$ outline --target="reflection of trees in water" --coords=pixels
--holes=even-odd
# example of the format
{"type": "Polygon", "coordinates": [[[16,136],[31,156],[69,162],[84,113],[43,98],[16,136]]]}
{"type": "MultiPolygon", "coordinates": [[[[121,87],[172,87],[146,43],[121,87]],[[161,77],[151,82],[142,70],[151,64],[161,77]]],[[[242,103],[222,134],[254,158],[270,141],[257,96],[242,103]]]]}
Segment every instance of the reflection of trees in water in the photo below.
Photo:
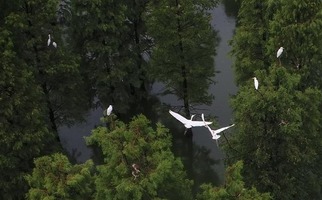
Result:
{"type": "MultiPolygon", "coordinates": [[[[173,151],[175,155],[181,158],[188,173],[188,177],[194,181],[194,188],[193,190],[195,194],[197,193],[200,185],[204,183],[211,183],[215,185],[219,184],[220,179],[217,173],[214,169],[215,165],[219,165],[222,160],[214,160],[210,155],[211,150],[207,149],[206,147],[197,145],[198,144],[193,143],[192,138],[187,137],[183,134],[185,130],[184,126],[179,127],[175,124],[170,122],[169,123],[165,123],[170,130],[173,135],[173,151]]],[[[187,130],[191,132],[191,129],[187,130]]]]}
{"type": "Polygon", "coordinates": [[[225,12],[228,17],[232,17],[236,18],[237,17],[240,6],[240,2],[242,1],[232,0],[222,0],[222,2],[224,6],[225,12]]]}

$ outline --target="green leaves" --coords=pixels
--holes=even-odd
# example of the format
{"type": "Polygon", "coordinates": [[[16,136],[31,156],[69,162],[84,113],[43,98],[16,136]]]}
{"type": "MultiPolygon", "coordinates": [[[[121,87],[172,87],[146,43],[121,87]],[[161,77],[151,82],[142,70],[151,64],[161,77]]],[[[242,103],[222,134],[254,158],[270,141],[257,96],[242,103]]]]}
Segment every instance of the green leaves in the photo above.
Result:
{"type": "Polygon", "coordinates": [[[79,165],[73,165],[68,161],[67,157],[61,154],[54,154],[51,156],[46,156],[39,158],[35,160],[35,167],[31,175],[25,176],[30,188],[26,196],[29,199],[55,199],[59,198],[68,199],[91,199],[94,191],[93,171],[94,167],[92,161],[87,161],[86,163],[79,165]]]}
{"type": "Polygon", "coordinates": [[[116,127],[110,130],[103,128],[98,128],[94,130],[92,134],[86,141],[91,145],[96,145],[100,147],[105,158],[104,163],[98,167],[98,173],[96,179],[96,189],[97,187],[96,199],[150,199],[154,198],[181,199],[191,199],[191,182],[186,178],[181,161],[174,157],[170,149],[171,145],[171,139],[167,129],[158,123],[156,130],[152,129],[150,122],[145,116],[140,115],[133,118],[129,125],[116,121],[116,127]],[[132,164],[137,164],[139,167],[138,177],[134,177],[132,164]]]}

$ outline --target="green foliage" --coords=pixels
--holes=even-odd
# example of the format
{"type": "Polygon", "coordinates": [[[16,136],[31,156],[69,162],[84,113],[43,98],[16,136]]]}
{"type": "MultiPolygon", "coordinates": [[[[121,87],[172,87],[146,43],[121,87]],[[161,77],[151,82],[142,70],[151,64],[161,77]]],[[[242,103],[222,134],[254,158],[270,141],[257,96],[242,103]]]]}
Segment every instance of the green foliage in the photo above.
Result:
{"type": "Polygon", "coordinates": [[[253,187],[250,189],[245,188],[245,185],[242,179],[241,171],[243,167],[243,161],[238,161],[233,165],[226,170],[226,180],[223,186],[218,187],[214,187],[210,184],[205,184],[201,186],[202,193],[198,194],[197,199],[200,200],[225,200],[229,199],[250,200],[248,199],[257,200],[267,200],[272,199],[268,193],[260,193],[253,187]]]}
{"type": "Polygon", "coordinates": [[[31,175],[26,176],[26,180],[27,180],[30,187],[29,191],[26,195],[28,199],[32,200],[45,199],[51,200],[60,199],[72,200],[77,199],[93,199],[92,195],[94,194],[94,179],[93,174],[94,166],[91,160],[79,165],[72,165],[69,161],[67,157],[61,154],[54,154],[50,156],[46,156],[39,158],[35,160],[35,167],[31,175]]]}
{"type": "Polygon", "coordinates": [[[116,1],[112,0],[94,1],[83,0],[72,3],[75,14],[73,17],[72,34],[75,39],[75,48],[79,49],[82,59],[82,68],[85,77],[94,93],[105,106],[112,104],[116,107],[119,113],[126,113],[130,108],[130,104],[146,96],[146,86],[149,82],[146,76],[146,62],[143,57],[149,50],[151,40],[147,37],[145,29],[145,23],[142,19],[142,15],[145,11],[145,5],[144,1],[116,1]]]}
{"type": "Polygon", "coordinates": [[[166,84],[166,90],[165,94],[170,93],[175,94],[184,101],[185,107],[189,104],[211,103],[213,97],[207,93],[209,84],[212,83],[211,79],[214,75],[214,64],[215,48],[218,43],[218,39],[215,31],[211,28],[210,21],[210,15],[206,10],[216,5],[217,1],[193,1],[189,0],[175,1],[164,0],[156,2],[149,3],[149,11],[145,17],[148,25],[148,33],[153,39],[154,44],[151,59],[151,68],[149,71],[152,75],[152,77],[166,84]]]}
{"type": "Polygon", "coordinates": [[[255,71],[260,84],[258,92],[253,88],[253,82],[249,81],[247,85],[241,87],[239,92],[232,102],[235,113],[236,132],[233,135],[231,143],[234,149],[227,148],[228,154],[231,156],[244,161],[245,167],[243,172],[247,185],[253,185],[260,191],[270,192],[275,199],[306,199],[315,198],[320,191],[316,191],[310,186],[315,185],[314,188],[320,183],[317,178],[321,171],[318,169],[319,163],[320,147],[322,139],[319,133],[321,129],[320,121],[321,117],[320,109],[321,103],[322,93],[315,88],[308,88],[303,91],[299,90],[301,82],[300,75],[291,75],[285,68],[273,66],[267,75],[265,71],[255,71]]]}
{"type": "Polygon", "coordinates": [[[0,169],[0,199],[14,199],[21,198],[27,189],[23,176],[31,170],[33,158],[41,155],[51,150],[51,146],[45,146],[53,142],[53,136],[48,131],[44,117],[43,108],[41,104],[41,90],[34,81],[32,74],[17,55],[14,49],[14,43],[12,39],[12,33],[4,29],[0,28],[0,80],[0,169]]]}
{"type": "Polygon", "coordinates": [[[249,0],[241,1],[241,7],[238,14],[238,24],[236,30],[236,32],[231,41],[231,44],[233,48],[231,52],[235,59],[234,66],[235,73],[237,84],[242,84],[249,79],[254,76],[254,71],[258,69],[267,69],[266,53],[265,45],[266,45],[268,38],[268,34],[267,30],[268,24],[267,18],[265,12],[262,11],[267,8],[266,1],[249,0]]]}
{"type": "Polygon", "coordinates": [[[96,145],[100,147],[104,156],[104,164],[97,167],[98,171],[95,182],[97,191],[94,199],[192,199],[191,188],[192,183],[186,177],[181,161],[173,155],[170,149],[171,145],[171,138],[167,129],[158,123],[154,131],[148,119],[142,115],[136,117],[127,125],[119,121],[115,121],[111,128],[101,127],[96,128],[87,139],[88,144],[92,145],[96,145]],[[134,169],[131,164],[138,164],[140,172],[136,178],[132,175],[134,169]]]}
{"type": "Polygon", "coordinates": [[[291,70],[299,73],[302,77],[302,87],[319,87],[321,90],[322,82],[320,76],[322,69],[322,50],[321,48],[322,44],[321,40],[322,34],[320,30],[322,26],[322,2],[318,0],[298,0],[294,1],[288,0],[284,0],[279,2],[277,7],[276,3],[272,3],[269,5],[275,9],[273,18],[269,23],[270,38],[269,39],[268,52],[271,61],[274,61],[277,49],[281,46],[285,48],[282,56],[281,57],[281,62],[283,66],[291,70]],[[298,71],[297,69],[298,64],[302,68],[298,71]]]}

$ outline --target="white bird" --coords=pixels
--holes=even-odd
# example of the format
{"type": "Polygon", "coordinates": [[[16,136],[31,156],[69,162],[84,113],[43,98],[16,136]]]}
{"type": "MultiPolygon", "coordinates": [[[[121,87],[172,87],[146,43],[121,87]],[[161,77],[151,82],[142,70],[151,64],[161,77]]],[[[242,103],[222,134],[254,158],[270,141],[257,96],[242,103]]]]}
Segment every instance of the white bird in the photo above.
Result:
{"type": "Polygon", "coordinates": [[[51,43],[51,36],[52,35],[48,34],[47,46],[49,46],[51,43]]]}
{"type": "Polygon", "coordinates": [[[258,90],[259,84],[259,83],[256,77],[253,77],[254,81],[254,86],[256,90],[258,90]]]}
{"type": "Polygon", "coordinates": [[[281,46],[277,52],[277,58],[279,58],[283,52],[284,48],[282,47],[281,46]]]}
{"type": "Polygon", "coordinates": [[[182,123],[183,123],[183,124],[186,128],[190,128],[195,127],[208,125],[212,124],[212,122],[200,121],[192,121],[192,119],[194,116],[195,115],[191,116],[191,120],[187,119],[179,114],[174,112],[170,110],[169,109],[169,113],[175,118],[182,123]]]}
{"type": "Polygon", "coordinates": [[[58,43],[54,42],[51,44],[56,48],[57,48],[57,44],[58,43]]]}
{"type": "MultiPolygon", "coordinates": [[[[218,129],[214,130],[212,129],[207,125],[205,125],[208,129],[210,132],[212,136],[212,139],[216,140],[217,145],[218,147],[218,143],[217,140],[222,136],[218,135],[218,134],[235,125],[236,124],[231,124],[233,125],[228,126],[218,129]]],[[[203,121],[205,122],[204,118],[204,114],[201,115],[203,121]]]]}
{"type": "Polygon", "coordinates": [[[108,116],[112,113],[113,107],[114,106],[110,105],[109,106],[106,110],[106,115],[108,116]]]}

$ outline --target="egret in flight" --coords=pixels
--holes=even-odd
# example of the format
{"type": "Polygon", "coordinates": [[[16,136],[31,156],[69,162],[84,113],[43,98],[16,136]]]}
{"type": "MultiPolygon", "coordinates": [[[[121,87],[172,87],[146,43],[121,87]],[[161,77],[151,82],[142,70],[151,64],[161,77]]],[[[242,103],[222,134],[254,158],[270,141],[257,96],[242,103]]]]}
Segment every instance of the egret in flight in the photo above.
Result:
{"type": "Polygon", "coordinates": [[[254,86],[256,90],[258,90],[259,84],[259,83],[256,77],[253,77],[254,81],[254,86]]]}
{"type": "Polygon", "coordinates": [[[284,48],[282,47],[281,46],[277,52],[277,58],[279,58],[283,52],[284,48]]]}
{"type": "MultiPolygon", "coordinates": [[[[218,134],[226,130],[226,129],[230,129],[229,128],[234,126],[236,124],[231,124],[233,125],[228,126],[218,129],[214,130],[212,129],[207,125],[205,125],[208,129],[212,136],[212,139],[216,140],[217,145],[218,147],[218,139],[222,136],[218,135],[218,134]]],[[[204,116],[203,112],[201,116],[203,121],[205,122],[204,116]]]]}
{"type": "Polygon", "coordinates": [[[197,127],[204,126],[212,124],[212,122],[200,121],[192,121],[192,117],[193,119],[194,115],[192,115],[190,120],[177,113],[170,110],[169,109],[169,113],[175,118],[179,121],[188,129],[193,127],[197,127]]]}
{"type": "Polygon", "coordinates": [[[108,116],[112,113],[113,107],[114,106],[110,105],[109,106],[104,112],[104,114],[106,114],[108,116]]]}

